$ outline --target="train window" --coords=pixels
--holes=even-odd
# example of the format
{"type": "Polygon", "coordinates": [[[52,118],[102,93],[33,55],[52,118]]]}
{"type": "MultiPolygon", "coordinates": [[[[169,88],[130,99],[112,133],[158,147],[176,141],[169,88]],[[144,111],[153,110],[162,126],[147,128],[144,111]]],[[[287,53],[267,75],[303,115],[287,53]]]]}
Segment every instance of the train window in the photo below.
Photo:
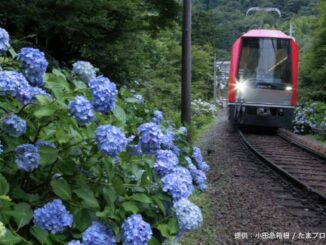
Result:
{"type": "Polygon", "coordinates": [[[291,63],[290,40],[286,39],[258,38],[243,38],[242,47],[237,78],[238,80],[247,82],[250,86],[271,88],[280,89],[285,88],[285,84],[291,83],[292,78],[291,71],[291,63]]]}

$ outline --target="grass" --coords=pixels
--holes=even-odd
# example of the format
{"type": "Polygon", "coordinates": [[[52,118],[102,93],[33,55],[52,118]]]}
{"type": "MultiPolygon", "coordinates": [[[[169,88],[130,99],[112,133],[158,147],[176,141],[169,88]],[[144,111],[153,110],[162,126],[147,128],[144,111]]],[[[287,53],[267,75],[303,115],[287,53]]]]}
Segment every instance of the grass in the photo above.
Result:
{"type": "Polygon", "coordinates": [[[313,134],[309,134],[305,135],[305,136],[312,140],[316,141],[321,144],[321,145],[326,146],[326,136],[322,136],[313,134]]]}
{"type": "Polygon", "coordinates": [[[198,192],[193,195],[189,198],[190,200],[191,201],[201,208],[204,222],[203,226],[198,230],[187,233],[183,236],[180,242],[181,245],[188,245],[209,244],[213,244],[216,242],[217,238],[216,232],[214,230],[218,228],[209,226],[209,222],[210,224],[212,219],[213,219],[214,215],[212,215],[213,209],[212,207],[213,203],[210,199],[210,198],[207,192],[201,193],[198,192]]]}

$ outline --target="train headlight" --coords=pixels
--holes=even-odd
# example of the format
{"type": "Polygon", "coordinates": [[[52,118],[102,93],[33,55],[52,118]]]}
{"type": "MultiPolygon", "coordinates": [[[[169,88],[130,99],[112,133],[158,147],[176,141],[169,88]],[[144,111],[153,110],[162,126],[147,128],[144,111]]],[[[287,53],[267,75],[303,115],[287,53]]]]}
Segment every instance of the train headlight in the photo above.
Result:
{"type": "Polygon", "coordinates": [[[246,90],[247,86],[246,82],[242,81],[237,81],[235,85],[236,90],[237,90],[242,93],[243,92],[246,90]]]}
{"type": "Polygon", "coordinates": [[[285,90],[288,91],[292,91],[292,86],[286,86],[285,90]]]}

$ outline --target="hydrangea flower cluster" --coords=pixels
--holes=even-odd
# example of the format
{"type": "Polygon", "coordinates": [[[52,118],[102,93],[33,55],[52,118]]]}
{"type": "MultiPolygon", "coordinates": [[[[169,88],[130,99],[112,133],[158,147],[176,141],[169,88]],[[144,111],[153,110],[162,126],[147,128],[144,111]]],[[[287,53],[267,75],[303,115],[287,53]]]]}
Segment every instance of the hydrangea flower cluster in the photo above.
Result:
{"type": "Polygon", "coordinates": [[[153,123],[145,123],[141,125],[140,125],[138,129],[138,131],[140,134],[140,140],[139,142],[143,153],[148,154],[156,154],[156,153],[160,148],[163,136],[161,129],[157,124],[153,123]]]}
{"type": "Polygon", "coordinates": [[[31,102],[35,96],[39,94],[42,95],[46,96],[51,97],[50,95],[43,90],[42,89],[30,86],[29,84],[23,75],[15,71],[0,71],[0,95],[5,96],[3,95],[8,95],[14,97],[16,100],[25,105],[31,102]]]}
{"type": "Polygon", "coordinates": [[[178,133],[179,133],[186,136],[188,133],[188,131],[186,127],[181,127],[178,129],[178,133]]]}
{"type": "Polygon", "coordinates": [[[133,96],[137,101],[137,103],[143,105],[144,103],[144,98],[141,94],[137,94],[133,96]]]}
{"type": "Polygon", "coordinates": [[[85,97],[81,96],[77,96],[68,104],[69,109],[73,115],[74,117],[80,125],[84,126],[88,124],[92,121],[96,119],[95,115],[93,111],[93,107],[92,105],[85,97]]]}
{"type": "Polygon", "coordinates": [[[96,133],[96,140],[99,151],[105,155],[112,157],[115,157],[126,148],[127,142],[127,140],[124,134],[121,130],[120,128],[110,125],[102,125],[97,128],[96,133]]]}
{"type": "Polygon", "coordinates": [[[191,171],[191,174],[194,181],[198,187],[199,190],[203,191],[207,189],[207,183],[206,185],[207,179],[206,175],[203,171],[196,169],[195,169],[191,171]]]}
{"type": "Polygon", "coordinates": [[[10,47],[9,40],[9,35],[7,31],[5,29],[1,28],[0,29],[0,53],[2,53],[6,52],[9,48],[10,47]]]}
{"type": "Polygon", "coordinates": [[[150,240],[152,235],[152,231],[150,225],[146,222],[143,219],[141,215],[137,214],[138,215],[133,215],[128,218],[122,225],[122,241],[124,245],[146,245],[149,240],[150,240]]]}
{"type": "Polygon", "coordinates": [[[162,138],[162,142],[161,144],[164,149],[168,149],[173,151],[176,155],[179,155],[180,151],[180,150],[174,143],[175,139],[176,141],[176,136],[174,134],[172,127],[169,127],[162,138]]]}
{"type": "Polygon", "coordinates": [[[17,58],[20,62],[24,70],[23,73],[24,75],[29,81],[32,86],[41,86],[44,84],[43,75],[45,74],[48,64],[48,63],[44,55],[44,53],[37,49],[31,48],[22,48],[18,54],[17,53],[17,58]]]}
{"type": "Polygon", "coordinates": [[[99,222],[93,222],[91,226],[83,232],[82,237],[83,241],[82,245],[114,245],[116,244],[116,240],[114,235],[111,229],[110,229],[105,225],[99,222]]]}
{"type": "Polygon", "coordinates": [[[195,159],[197,163],[198,169],[199,169],[205,172],[209,171],[209,167],[206,162],[203,161],[203,157],[202,156],[201,151],[198,147],[194,147],[193,150],[193,156],[195,159]]]}
{"type": "Polygon", "coordinates": [[[11,114],[11,115],[5,118],[2,123],[3,129],[7,134],[13,137],[18,137],[24,134],[26,131],[27,124],[26,121],[14,114],[11,114]]]}
{"type": "Polygon", "coordinates": [[[105,114],[114,110],[115,104],[115,98],[118,92],[115,84],[113,83],[107,78],[103,76],[99,76],[92,80],[91,80],[89,84],[89,88],[91,92],[93,97],[93,101],[92,103],[95,109],[103,114],[105,114]]]}
{"type": "Polygon", "coordinates": [[[18,146],[17,146],[15,155],[16,159],[16,163],[18,168],[27,172],[29,172],[33,170],[39,166],[40,160],[40,156],[38,152],[38,148],[31,144],[23,144],[18,146]]]}
{"type": "Polygon", "coordinates": [[[35,144],[36,147],[38,148],[45,147],[56,148],[56,145],[54,143],[44,140],[38,140],[35,144]]]}
{"type": "Polygon", "coordinates": [[[94,67],[90,62],[84,61],[78,61],[74,63],[73,66],[72,72],[77,78],[86,83],[88,83],[93,79],[96,77],[96,71],[94,67]]]}
{"type": "Polygon", "coordinates": [[[163,119],[163,113],[161,111],[157,110],[155,112],[154,110],[154,115],[151,121],[154,123],[159,125],[163,119]]]}
{"type": "Polygon", "coordinates": [[[195,183],[198,186],[199,190],[203,191],[207,189],[207,183],[206,185],[207,179],[206,174],[202,171],[197,169],[197,167],[193,164],[191,159],[189,157],[185,157],[186,163],[187,161],[188,168],[195,183]]]}
{"type": "Polygon", "coordinates": [[[72,226],[73,221],[73,217],[66,209],[61,200],[57,199],[56,199],[51,202],[49,202],[42,207],[35,210],[33,216],[35,225],[40,228],[50,232],[54,234],[62,233],[65,229],[72,226]]]}
{"type": "Polygon", "coordinates": [[[76,240],[71,240],[73,241],[68,242],[68,245],[83,245],[80,241],[76,240]]]}
{"type": "Polygon", "coordinates": [[[156,161],[154,167],[155,172],[158,176],[162,178],[164,176],[173,172],[178,164],[178,159],[177,157],[172,151],[168,150],[160,150],[159,152],[158,150],[156,157],[156,161]]]}
{"type": "Polygon", "coordinates": [[[186,199],[182,199],[180,200],[174,204],[174,207],[176,211],[176,216],[178,221],[179,227],[181,231],[189,231],[197,229],[202,225],[203,219],[202,214],[200,208],[188,200],[186,199]]]}
{"type": "Polygon", "coordinates": [[[178,201],[182,198],[186,198],[190,196],[193,192],[194,188],[192,184],[192,178],[190,172],[186,169],[182,167],[177,167],[175,171],[169,174],[165,175],[162,179],[162,181],[163,191],[168,193],[173,199],[174,201],[178,201]]]}

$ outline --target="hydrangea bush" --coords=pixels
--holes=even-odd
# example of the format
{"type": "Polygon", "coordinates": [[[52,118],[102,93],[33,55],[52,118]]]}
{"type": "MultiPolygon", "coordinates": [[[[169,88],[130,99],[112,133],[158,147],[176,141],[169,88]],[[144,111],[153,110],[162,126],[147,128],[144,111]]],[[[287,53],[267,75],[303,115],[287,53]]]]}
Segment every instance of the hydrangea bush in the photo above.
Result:
{"type": "Polygon", "coordinates": [[[199,148],[194,148],[186,142],[187,128],[177,128],[173,123],[165,121],[161,111],[152,112],[142,97],[130,91],[125,87],[118,88],[110,79],[103,76],[96,77],[91,64],[75,63],[72,72],[67,69],[54,69],[46,74],[47,64],[44,54],[37,49],[23,48],[16,57],[14,52],[7,53],[9,36],[0,28],[1,67],[9,69],[0,71],[0,130],[0,215],[0,244],[43,244],[47,245],[64,244],[74,245],[149,244],[153,245],[176,240],[184,233],[199,228],[202,222],[201,210],[187,199],[195,192],[206,189],[206,173],[209,168],[203,159],[199,148]]]}
{"type": "Polygon", "coordinates": [[[311,132],[311,129],[319,129],[326,130],[326,104],[321,102],[315,102],[313,103],[308,103],[303,105],[296,108],[293,123],[293,129],[295,133],[299,134],[303,134],[311,132]]]}

